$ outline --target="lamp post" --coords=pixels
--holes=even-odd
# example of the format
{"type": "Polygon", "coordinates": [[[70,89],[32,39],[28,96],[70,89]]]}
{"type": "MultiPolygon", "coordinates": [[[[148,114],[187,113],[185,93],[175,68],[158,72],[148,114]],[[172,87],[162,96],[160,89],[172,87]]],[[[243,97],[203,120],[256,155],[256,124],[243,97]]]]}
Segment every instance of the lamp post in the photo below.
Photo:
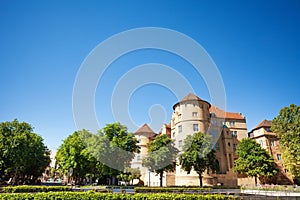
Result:
{"type": "Polygon", "coordinates": [[[150,187],[151,186],[150,179],[150,173],[151,173],[149,169],[148,170],[148,176],[149,182],[148,186],[150,187]]]}

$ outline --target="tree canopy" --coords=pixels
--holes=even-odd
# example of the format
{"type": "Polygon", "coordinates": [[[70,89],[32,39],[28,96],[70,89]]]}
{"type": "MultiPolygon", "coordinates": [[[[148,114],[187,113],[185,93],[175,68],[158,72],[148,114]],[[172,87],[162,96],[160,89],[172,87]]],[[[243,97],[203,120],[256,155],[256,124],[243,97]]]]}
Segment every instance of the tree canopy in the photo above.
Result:
{"type": "Polygon", "coordinates": [[[242,174],[244,174],[251,177],[255,177],[255,182],[257,185],[257,177],[261,177],[262,178],[267,177],[271,177],[277,174],[278,170],[275,167],[274,161],[270,154],[264,149],[255,141],[249,138],[246,138],[242,139],[238,146],[236,150],[238,157],[238,159],[234,161],[234,166],[233,170],[242,174]]]}
{"type": "Polygon", "coordinates": [[[196,171],[199,176],[200,186],[202,187],[203,183],[202,182],[202,175],[205,170],[212,170],[210,171],[215,172],[218,170],[218,166],[216,161],[215,152],[212,147],[211,138],[207,135],[204,134],[200,132],[199,132],[192,135],[188,135],[184,141],[183,149],[182,147],[183,152],[179,157],[179,161],[182,169],[188,173],[190,173],[192,169],[196,171]]]}
{"type": "Polygon", "coordinates": [[[101,177],[101,170],[103,170],[103,164],[97,161],[94,157],[89,151],[86,147],[81,138],[83,137],[87,138],[88,137],[92,137],[92,134],[85,130],[77,131],[72,134],[65,139],[58,149],[56,156],[56,162],[60,171],[65,175],[69,177],[74,180],[76,184],[82,182],[84,178],[89,177],[96,177],[94,176],[101,177]]]}
{"type": "Polygon", "coordinates": [[[281,109],[277,117],[273,118],[271,129],[274,133],[276,133],[281,145],[282,155],[284,162],[285,167],[289,170],[292,175],[294,179],[300,179],[300,106],[293,105],[292,103],[289,107],[285,107],[281,109]]]}
{"type": "Polygon", "coordinates": [[[41,176],[45,169],[50,163],[50,152],[43,142],[42,137],[33,132],[33,127],[29,124],[25,122],[20,122],[16,119],[11,122],[6,122],[0,123],[0,175],[11,179],[13,184],[34,183],[36,182],[38,177],[41,176]]]}
{"type": "Polygon", "coordinates": [[[156,136],[153,141],[149,142],[147,145],[148,151],[148,155],[144,158],[143,159],[143,165],[149,169],[151,171],[155,172],[160,175],[160,186],[162,186],[162,184],[163,172],[174,171],[176,166],[176,158],[178,153],[178,149],[174,146],[174,141],[167,136],[166,134],[161,134],[163,135],[156,136]]]}
{"type": "Polygon", "coordinates": [[[117,174],[121,171],[124,171],[129,165],[131,161],[134,157],[134,153],[139,153],[139,148],[137,145],[137,141],[133,134],[127,131],[127,127],[123,125],[118,122],[114,123],[108,124],[102,129],[98,133],[97,135],[93,135],[93,137],[87,138],[83,138],[88,148],[96,158],[110,168],[113,173],[114,170],[117,174]]]}

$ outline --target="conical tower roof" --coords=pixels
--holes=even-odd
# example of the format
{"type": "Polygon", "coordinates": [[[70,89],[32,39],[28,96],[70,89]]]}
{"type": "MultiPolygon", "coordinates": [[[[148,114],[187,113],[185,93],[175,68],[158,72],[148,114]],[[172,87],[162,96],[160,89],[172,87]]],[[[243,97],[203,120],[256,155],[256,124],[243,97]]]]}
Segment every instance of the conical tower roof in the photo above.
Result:
{"type": "Polygon", "coordinates": [[[175,109],[175,107],[180,103],[191,101],[199,101],[207,103],[209,106],[209,107],[211,106],[209,102],[203,100],[194,94],[192,93],[190,93],[186,96],[180,101],[173,106],[174,111],[175,109]]]}
{"type": "Polygon", "coordinates": [[[145,135],[148,137],[152,137],[156,135],[156,133],[147,125],[149,124],[145,124],[139,128],[134,134],[137,135],[137,134],[142,135],[140,134],[145,135]]]}
{"type": "Polygon", "coordinates": [[[183,101],[198,100],[202,101],[202,99],[195,95],[196,94],[190,93],[182,99],[181,102],[183,101]]]}

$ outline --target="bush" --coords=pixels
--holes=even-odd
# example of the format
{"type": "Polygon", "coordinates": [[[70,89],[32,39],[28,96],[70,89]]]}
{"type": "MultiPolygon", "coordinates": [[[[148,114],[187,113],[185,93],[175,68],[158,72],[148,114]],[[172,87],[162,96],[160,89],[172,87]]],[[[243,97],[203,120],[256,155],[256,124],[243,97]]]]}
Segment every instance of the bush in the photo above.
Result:
{"type": "Polygon", "coordinates": [[[53,191],[51,192],[62,191],[72,191],[72,188],[68,186],[29,186],[23,185],[21,186],[11,186],[3,187],[2,189],[4,193],[21,193],[38,192],[48,192],[53,191]]]}
{"type": "Polygon", "coordinates": [[[134,189],[135,193],[180,193],[189,192],[193,193],[208,192],[212,190],[209,188],[191,187],[137,187],[134,189]]]}
{"type": "Polygon", "coordinates": [[[50,192],[48,193],[40,193],[30,194],[26,193],[22,194],[0,194],[0,199],[7,200],[38,200],[42,199],[46,200],[58,200],[56,199],[65,200],[102,200],[106,199],[111,200],[141,200],[139,199],[148,200],[215,200],[232,199],[236,199],[233,197],[227,197],[224,195],[203,195],[181,194],[136,194],[132,195],[128,194],[106,194],[94,192],[50,192]]]}

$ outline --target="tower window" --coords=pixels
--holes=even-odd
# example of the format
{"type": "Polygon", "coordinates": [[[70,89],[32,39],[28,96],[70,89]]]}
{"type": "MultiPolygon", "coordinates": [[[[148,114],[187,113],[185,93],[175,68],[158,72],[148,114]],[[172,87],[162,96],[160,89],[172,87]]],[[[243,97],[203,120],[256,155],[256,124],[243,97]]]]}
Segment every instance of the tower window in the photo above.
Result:
{"type": "Polygon", "coordinates": [[[220,150],[220,146],[219,143],[216,143],[215,146],[215,150],[219,151],[220,150]]]}
{"type": "Polygon", "coordinates": [[[179,140],[178,145],[180,147],[184,146],[183,145],[183,144],[182,140],[179,140]]]}
{"type": "Polygon", "coordinates": [[[233,144],[233,150],[236,151],[237,145],[238,144],[233,144]]]}
{"type": "Polygon", "coordinates": [[[193,124],[193,131],[199,131],[199,129],[198,124],[193,124]]]}
{"type": "Polygon", "coordinates": [[[282,158],[281,154],[277,154],[277,160],[282,160],[282,158]]]}
{"type": "Polygon", "coordinates": [[[182,131],[182,125],[179,125],[178,128],[179,133],[183,132],[182,131]]]}
{"type": "Polygon", "coordinates": [[[195,117],[199,116],[198,115],[198,113],[196,112],[192,112],[192,116],[195,117]]]}
{"type": "Polygon", "coordinates": [[[236,138],[237,136],[237,131],[232,131],[231,134],[232,132],[232,137],[236,138]]]}

